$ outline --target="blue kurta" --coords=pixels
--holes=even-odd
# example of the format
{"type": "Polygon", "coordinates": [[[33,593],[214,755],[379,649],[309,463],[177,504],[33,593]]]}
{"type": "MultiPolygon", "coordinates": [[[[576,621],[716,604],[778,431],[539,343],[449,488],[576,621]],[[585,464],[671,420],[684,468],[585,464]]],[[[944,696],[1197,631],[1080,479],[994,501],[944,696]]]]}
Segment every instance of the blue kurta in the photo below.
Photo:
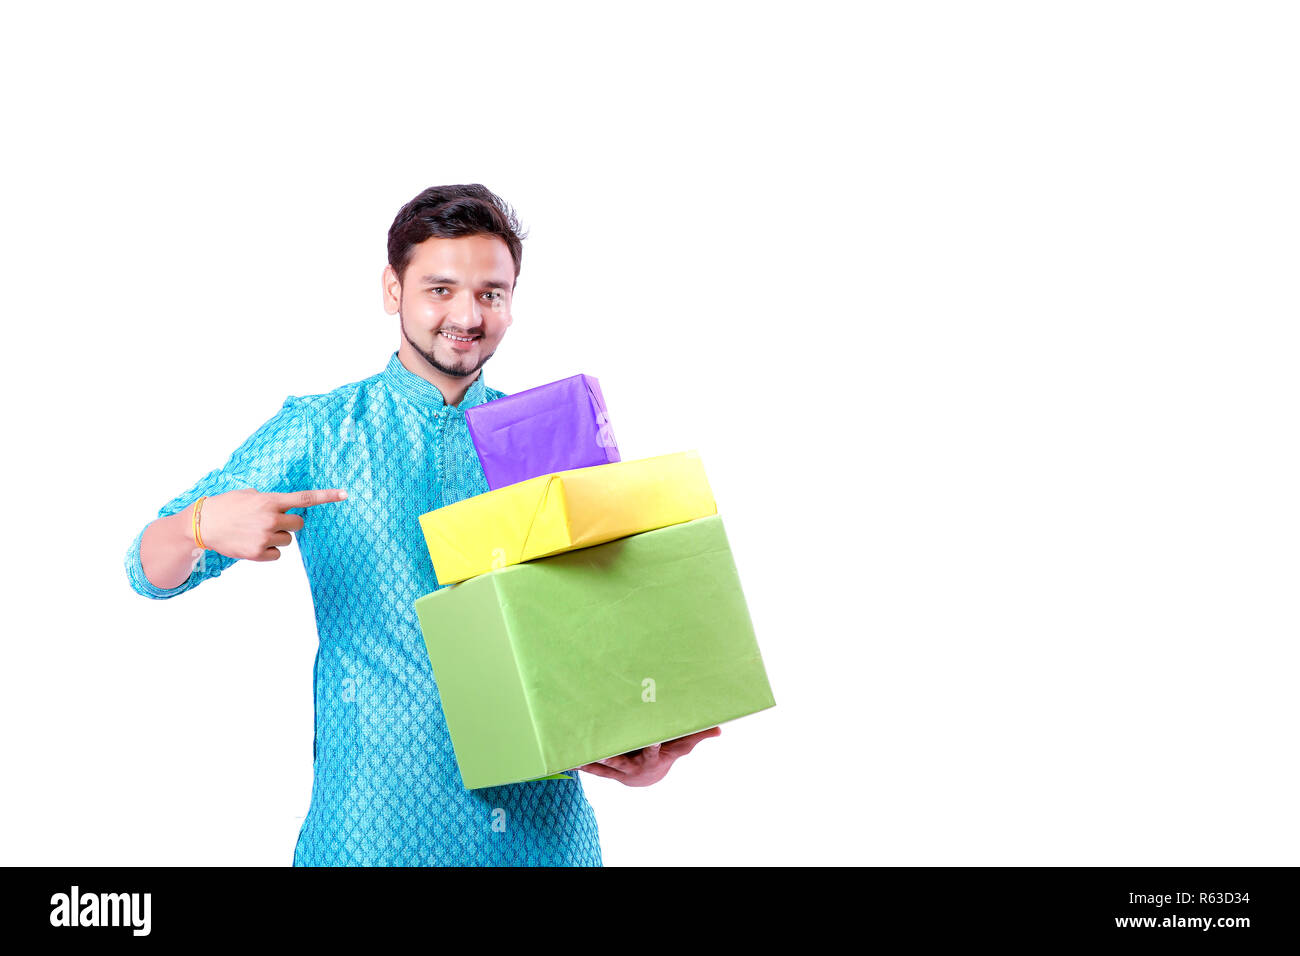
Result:
{"type": "MultiPolygon", "coordinates": [[[[468,432],[463,411],[506,394],[485,386],[481,370],[458,406],[447,406],[438,387],[403,367],[395,350],[381,373],[323,394],[287,397],[282,407],[234,452],[224,467],[211,472],[159,509],[158,517],[179,513],[201,496],[250,487],[266,492],[343,488],[347,500],[290,511],[306,521],[296,539],[311,588],[319,640],[312,679],[315,708],[314,773],[310,806],[293,855],[293,865],[602,865],[597,824],[579,777],[469,790],[462,783],[413,602],[439,587],[418,521],[420,514],[489,490],[468,432]]],[[[157,589],[142,573],[139,550],[143,527],[126,554],[126,571],[135,592],[153,599],[172,598],[223,572],[238,561],[209,550],[187,580],[174,589],[157,589]]]]}

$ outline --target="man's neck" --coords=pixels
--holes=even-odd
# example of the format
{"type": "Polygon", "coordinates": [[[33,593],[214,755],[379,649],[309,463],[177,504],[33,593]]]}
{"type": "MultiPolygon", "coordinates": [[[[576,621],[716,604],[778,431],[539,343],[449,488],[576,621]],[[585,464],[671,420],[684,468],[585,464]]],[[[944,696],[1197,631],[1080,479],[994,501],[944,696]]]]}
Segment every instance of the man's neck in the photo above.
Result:
{"type": "Polygon", "coordinates": [[[481,373],[481,369],[473,375],[462,377],[454,377],[447,375],[433,366],[404,339],[398,347],[398,359],[407,370],[435,385],[442,394],[447,405],[454,406],[460,404],[469,388],[481,373]]]}

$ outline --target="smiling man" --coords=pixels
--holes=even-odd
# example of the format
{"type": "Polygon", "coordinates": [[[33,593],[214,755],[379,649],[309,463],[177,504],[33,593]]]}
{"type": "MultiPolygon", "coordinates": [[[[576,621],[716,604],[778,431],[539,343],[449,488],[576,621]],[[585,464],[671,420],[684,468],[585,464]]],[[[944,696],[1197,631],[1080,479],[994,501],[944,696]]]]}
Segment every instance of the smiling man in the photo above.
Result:
{"type": "MultiPolygon", "coordinates": [[[[289,397],[226,461],[165,505],[128,548],[125,565],[132,588],[143,596],[161,600],[184,593],[242,560],[276,561],[295,533],[313,597],[319,642],[313,670],[314,727],[312,800],[293,854],[293,865],[602,865],[597,825],[579,776],[467,791],[461,780],[414,605],[416,598],[439,588],[417,520],[421,514],[489,490],[465,425],[465,410],[506,394],[486,386],[482,372],[512,323],[512,297],[521,266],[522,238],[513,211],[490,190],[478,184],[430,187],[401,208],[390,229],[382,286],[385,311],[398,316],[401,342],[380,373],[321,394],[289,397]]],[[[580,768],[633,786],[652,785],[701,740],[721,731],[713,729],[580,768]]]]}

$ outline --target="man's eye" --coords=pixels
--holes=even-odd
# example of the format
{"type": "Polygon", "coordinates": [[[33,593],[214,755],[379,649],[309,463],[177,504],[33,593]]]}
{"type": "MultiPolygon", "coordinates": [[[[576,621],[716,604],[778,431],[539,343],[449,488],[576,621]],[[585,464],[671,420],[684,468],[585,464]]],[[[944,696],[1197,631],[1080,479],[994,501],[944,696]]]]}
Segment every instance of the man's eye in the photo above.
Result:
{"type": "Polygon", "coordinates": [[[446,287],[436,287],[430,290],[433,292],[446,291],[446,287]]]}
{"type": "Polygon", "coordinates": [[[501,292],[489,292],[483,294],[493,297],[493,300],[501,298],[501,292]]]}

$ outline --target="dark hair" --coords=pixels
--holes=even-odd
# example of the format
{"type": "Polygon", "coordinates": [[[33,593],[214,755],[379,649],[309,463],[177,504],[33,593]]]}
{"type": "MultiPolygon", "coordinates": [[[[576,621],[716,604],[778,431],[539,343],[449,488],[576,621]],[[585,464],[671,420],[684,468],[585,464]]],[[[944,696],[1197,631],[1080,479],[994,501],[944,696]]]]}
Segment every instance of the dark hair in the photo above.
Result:
{"type": "Polygon", "coordinates": [[[481,184],[462,184],[429,187],[402,206],[389,229],[387,242],[388,260],[401,282],[412,255],[413,247],[431,237],[450,238],[478,235],[495,235],[505,241],[514,262],[516,282],[521,268],[523,234],[515,213],[507,203],[481,184]]]}

